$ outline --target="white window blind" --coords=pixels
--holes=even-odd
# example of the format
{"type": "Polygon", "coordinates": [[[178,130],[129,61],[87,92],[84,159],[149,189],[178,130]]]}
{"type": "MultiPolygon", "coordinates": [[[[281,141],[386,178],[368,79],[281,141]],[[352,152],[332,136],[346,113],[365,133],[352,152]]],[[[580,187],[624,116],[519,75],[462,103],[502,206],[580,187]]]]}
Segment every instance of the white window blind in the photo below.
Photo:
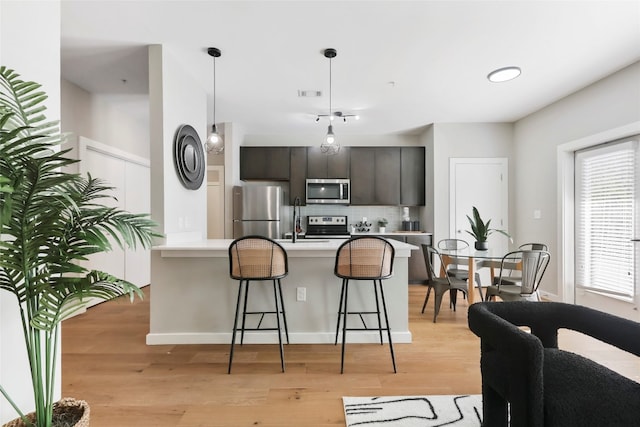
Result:
{"type": "Polygon", "coordinates": [[[576,237],[576,287],[587,289],[633,301],[636,294],[636,257],[634,245],[631,239],[638,234],[638,180],[640,176],[639,169],[638,139],[608,144],[577,152],[575,157],[576,237]]]}

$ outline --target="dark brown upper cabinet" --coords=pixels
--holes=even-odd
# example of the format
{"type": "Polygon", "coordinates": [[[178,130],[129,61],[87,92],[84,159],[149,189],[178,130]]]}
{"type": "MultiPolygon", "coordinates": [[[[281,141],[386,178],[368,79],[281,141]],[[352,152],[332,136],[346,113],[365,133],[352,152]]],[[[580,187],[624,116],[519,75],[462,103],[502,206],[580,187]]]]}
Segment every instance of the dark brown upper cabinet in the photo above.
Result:
{"type": "Polygon", "coordinates": [[[425,206],[425,147],[400,147],[400,160],[401,165],[400,172],[400,183],[401,187],[400,202],[402,206],[425,206]]]}
{"type": "Polygon", "coordinates": [[[290,179],[290,147],[240,147],[240,180],[287,181],[290,179]]]}
{"type": "Polygon", "coordinates": [[[341,178],[349,178],[350,147],[341,147],[340,151],[334,155],[329,155],[322,153],[319,146],[311,146],[307,148],[307,178],[341,178]]]}
{"type": "Polygon", "coordinates": [[[400,149],[396,147],[351,147],[350,171],[351,183],[351,205],[400,205],[400,149]]]}
{"type": "Polygon", "coordinates": [[[298,196],[303,206],[305,205],[306,189],[306,177],[308,176],[307,169],[307,147],[291,147],[290,152],[290,160],[289,203],[293,205],[296,197],[298,196]]]}

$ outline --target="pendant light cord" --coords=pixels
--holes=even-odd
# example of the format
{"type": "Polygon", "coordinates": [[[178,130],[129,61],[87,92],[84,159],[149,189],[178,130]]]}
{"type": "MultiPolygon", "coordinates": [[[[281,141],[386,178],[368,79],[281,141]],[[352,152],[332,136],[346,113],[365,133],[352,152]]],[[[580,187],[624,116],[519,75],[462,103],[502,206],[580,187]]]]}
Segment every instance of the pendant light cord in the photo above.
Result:
{"type": "Polygon", "coordinates": [[[215,128],[216,124],[216,58],[214,55],[213,66],[213,87],[214,91],[213,108],[213,125],[215,128]]]}
{"type": "Polygon", "coordinates": [[[329,99],[329,117],[330,123],[331,125],[332,113],[332,64],[332,58],[329,58],[330,77],[329,82],[330,82],[329,99]]]}

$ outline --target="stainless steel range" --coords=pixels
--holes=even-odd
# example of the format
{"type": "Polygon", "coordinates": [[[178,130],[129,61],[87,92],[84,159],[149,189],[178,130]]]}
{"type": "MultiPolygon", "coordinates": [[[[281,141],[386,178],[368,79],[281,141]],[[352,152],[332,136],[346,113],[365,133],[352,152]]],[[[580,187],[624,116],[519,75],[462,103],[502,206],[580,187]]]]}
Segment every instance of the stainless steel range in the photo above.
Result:
{"type": "Polygon", "coordinates": [[[327,239],[327,238],[342,239],[351,238],[348,226],[347,216],[307,216],[306,231],[305,238],[310,239],[318,238],[327,239]]]}

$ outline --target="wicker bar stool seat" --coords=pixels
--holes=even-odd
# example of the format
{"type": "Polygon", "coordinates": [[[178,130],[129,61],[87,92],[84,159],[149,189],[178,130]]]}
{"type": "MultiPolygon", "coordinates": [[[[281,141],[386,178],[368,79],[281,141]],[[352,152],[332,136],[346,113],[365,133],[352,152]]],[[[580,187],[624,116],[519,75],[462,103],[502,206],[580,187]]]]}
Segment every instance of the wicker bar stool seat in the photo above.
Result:
{"type": "Polygon", "coordinates": [[[231,369],[237,332],[241,332],[240,344],[243,344],[245,331],[277,331],[279,346],[282,372],[285,372],[284,355],[282,337],[282,324],[288,345],[289,343],[288,329],[280,279],[288,275],[288,258],[285,249],[279,244],[273,240],[262,236],[246,236],[233,241],[229,247],[230,277],[239,281],[239,286],[234,321],[228,369],[229,374],[231,369]],[[248,299],[250,284],[254,282],[272,281],[275,309],[266,311],[247,311],[248,299]],[[263,327],[262,322],[267,314],[275,315],[277,327],[263,327]],[[246,326],[247,315],[260,315],[257,326],[253,327],[246,326]],[[243,321],[238,329],[238,319],[241,313],[243,321]],[[243,307],[241,311],[240,303],[244,293],[243,307]]]}
{"type": "Polygon", "coordinates": [[[336,330],[335,343],[337,345],[341,322],[342,322],[342,337],[341,374],[344,370],[345,343],[347,331],[378,330],[380,338],[380,344],[383,345],[383,331],[387,332],[394,373],[396,372],[396,367],[391,334],[386,303],[382,284],[382,280],[390,277],[392,273],[395,251],[394,247],[385,239],[374,236],[360,236],[349,239],[338,248],[335,264],[334,274],[342,280],[342,284],[336,330]],[[349,280],[371,280],[373,283],[376,311],[348,311],[349,280]],[[359,328],[347,327],[347,315],[358,315],[364,327],[359,328]],[[367,326],[363,315],[376,315],[377,321],[377,327],[367,326]],[[380,300],[382,304],[384,318],[384,327],[381,321],[380,300]]]}

